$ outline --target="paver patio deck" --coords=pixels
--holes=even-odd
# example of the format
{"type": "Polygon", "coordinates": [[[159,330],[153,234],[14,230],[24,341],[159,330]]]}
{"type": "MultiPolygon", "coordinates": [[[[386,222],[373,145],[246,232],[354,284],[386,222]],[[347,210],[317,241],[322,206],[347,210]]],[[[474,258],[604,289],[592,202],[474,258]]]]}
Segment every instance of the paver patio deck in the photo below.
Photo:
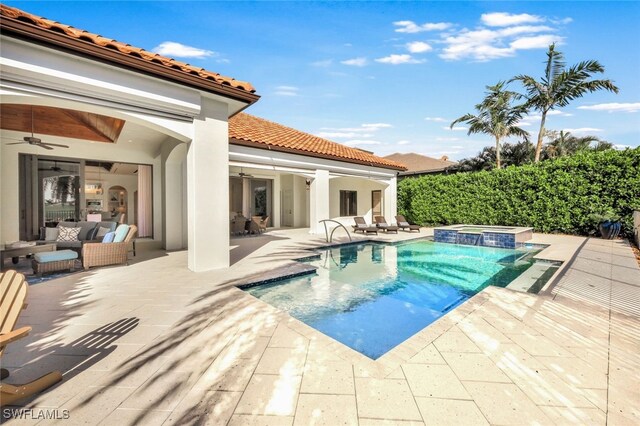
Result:
{"type": "MultiPolygon", "coordinates": [[[[30,337],[10,348],[1,363],[12,372],[11,382],[26,382],[51,369],[64,370],[64,382],[24,404],[32,409],[69,409],[67,424],[179,424],[278,425],[397,424],[401,425],[446,424],[640,424],[640,270],[629,247],[624,242],[535,234],[535,241],[553,243],[544,256],[562,260],[573,258],[557,285],[536,296],[491,286],[374,362],[233,286],[236,282],[269,273],[322,241],[300,230],[271,232],[261,237],[232,240],[239,245],[231,250],[233,265],[229,270],[195,274],[186,270],[186,253],[147,253],[130,266],[91,270],[30,287],[29,307],[22,316],[21,323],[35,327],[30,337]]],[[[9,424],[52,423],[48,420],[13,420],[9,424]]],[[[400,239],[418,236],[402,233],[380,239],[400,239]]]]}

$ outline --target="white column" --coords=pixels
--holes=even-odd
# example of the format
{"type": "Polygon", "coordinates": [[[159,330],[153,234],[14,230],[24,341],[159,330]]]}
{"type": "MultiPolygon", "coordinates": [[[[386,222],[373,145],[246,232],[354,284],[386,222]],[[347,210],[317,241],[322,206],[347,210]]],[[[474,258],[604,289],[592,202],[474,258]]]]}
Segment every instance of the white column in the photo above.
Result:
{"type": "Polygon", "coordinates": [[[229,216],[228,129],[228,112],[227,105],[203,98],[201,115],[194,120],[193,140],[190,142],[187,156],[188,206],[188,266],[191,271],[199,272],[229,266],[229,216]]]}
{"type": "Polygon", "coordinates": [[[250,210],[251,197],[252,195],[251,190],[250,179],[242,177],[242,212],[244,217],[250,218],[252,214],[250,210]]]}
{"type": "Polygon", "coordinates": [[[278,172],[273,179],[272,194],[272,212],[271,225],[275,227],[281,227],[280,219],[281,221],[281,176],[278,172]]]}
{"type": "Polygon", "coordinates": [[[186,242],[184,235],[183,225],[186,221],[183,217],[186,211],[183,204],[183,189],[186,185],[183,181],[183,165],[184,159],[187,154],[187,147],[184,143],[174,147],[168,154],[164,166],[164,181],[163,226],[163,245],[166,250],[177,250],[186,248],[186,242]]]}
{"type": "Polygon", "coordinates": [[[324,225],[318,222],[321,220],[330,218],[329,201],[329,172],[326,170],[316,170],[314,179],[312,180],[310,190],[310,233],[313,234],[324,233],[324,225]]]}
{"type": "Polygon", "coordinates": [[[383,210],[385,218],[389,221],[389,223],[395,222],[395,217],[397,214],[397,178],[393,177],[387,182],[389,182],[388,186],[384,189],[383,202],[383,210]]]}

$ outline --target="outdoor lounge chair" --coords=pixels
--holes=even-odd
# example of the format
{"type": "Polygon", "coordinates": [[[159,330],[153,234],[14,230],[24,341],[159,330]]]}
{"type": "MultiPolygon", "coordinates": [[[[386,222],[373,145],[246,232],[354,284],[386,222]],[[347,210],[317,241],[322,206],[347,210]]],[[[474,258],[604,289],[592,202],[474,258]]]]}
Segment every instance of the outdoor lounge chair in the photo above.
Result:
{"type": "Polygon", "coordinates": [[[249,233],[258,233],[258,234],[266,231],[267,229],[267,224],[269,217],[270,216],[252,216],[252,223],[250,224],[249,233]]]}
{"type": "Polygon", "coordinates": [[[234,235],[244,235],[246,232],[246,228],[247,220],[244,216],[240,215],[238,215],[233,219],[231,221],[231,233],[234,235]]]}
{"type": "MultiPolygon", "coordinates": [[[[126,236],[121,242],[111,242],[89,243],[84,244],[82,250],[82,261],[84,269],[87,270],[91,267],[96,266],[104,266],[128,263],[128,256],[129,248],[137,231],[136,225],[119,225],[122,226],[129,226],[126,236]]],[[[116,233],[119,231],[116,228],[116,233]]]]}
{"type": "MultiPolygon", "coordinates": [[[[27,326],[15,329],[19,314],[26,306],[25,302],[28,288],[24,275],[11,270],[0,274],[0,358],[4,352],[6,346],[10,343],[28,335],[32,328],[27,326]]],[[[4,379],[10,375],[7,369],[1,369],[0,377],[2,381],[0,385],[0,406],[10,405],[19,400],[27,397],[46,389],[62,380],[62,373],[55,371],[49,373],[29,383],[21,385],[15,385],[4,383],[4,379]]]]}
{"type": "Polygon", "coordinates": [[[379,229],[375,226],[370,225],[366,223],[365,219],[362,217],[354,217],[355,225],[352,225],[355,234],[357,232],[362,232],[363,234],[374,233],[377,235],[379,229]]]}
{"type": "Polygon", "coordinates": [[[385,231],[386,232],[393,232],[398,233],[398,231],[399,227],[397,226],[389,225],[386,221],[385,217],[383,216],[375,216],[374,218],[377,227],[385,231]]]}
{"type": "Polygon", "coordinates": [[[411,224],[401,215],[396,215],[398,216],[395,216],[398,227],[402,229],[402,230],[406,230],[409,229],[409,232],[416,230],[420,233],[420,227],[419,225],[411,224]]]}

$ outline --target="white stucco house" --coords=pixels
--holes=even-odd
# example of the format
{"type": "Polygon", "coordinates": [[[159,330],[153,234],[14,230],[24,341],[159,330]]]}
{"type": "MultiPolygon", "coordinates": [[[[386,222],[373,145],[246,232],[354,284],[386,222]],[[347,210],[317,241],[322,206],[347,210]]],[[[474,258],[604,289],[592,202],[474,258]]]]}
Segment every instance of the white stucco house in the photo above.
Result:
{"type": "Polygon", "coordinates": [[[167,250],[188,249],[188,267],[195,272],[229,266],[229,214],[269,215],[269,227],[307,227],[312,233],[325,231],[319,220],[333,218],[345,221],[358,214],[371,222],[373,214],[384,214],[390,221],[396,213],[396,177],[403,165],[241,112],[260,99],[252,85],[91,33],[36,16],[16,8],[0,5],[1,50],[0,65],[0,242],[33,239],[41,225],[69,218],[83,220],[87,214],[121,215],[126,222],[139,224],[140,236],[155,240],[167,250]],[[70,182],[66,193],[53,193],[50,181],[65,178],[70,182]]]}

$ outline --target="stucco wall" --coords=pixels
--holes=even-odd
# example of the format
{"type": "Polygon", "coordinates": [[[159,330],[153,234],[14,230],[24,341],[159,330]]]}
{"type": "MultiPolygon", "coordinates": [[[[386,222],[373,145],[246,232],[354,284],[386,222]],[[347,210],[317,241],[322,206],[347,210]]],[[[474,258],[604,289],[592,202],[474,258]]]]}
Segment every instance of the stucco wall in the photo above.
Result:
{"type": "MultiPolygon", "coordinates": [[[[376,190],[384,191],[386,186],[376,181],[360,178],[356,178],[341,177],[330,179],[330,217],[335,218],[340,216],[340,191],[343,190],[357,191],[357,215],[364,217],[367,222],[372,222],[372,218],[371,191],[376,190]]],[[[386,201],[383,196],[383,206],[386,201]]],[[[391,221],[393,218],[387,218],[387,221],[391,221]]]]}

